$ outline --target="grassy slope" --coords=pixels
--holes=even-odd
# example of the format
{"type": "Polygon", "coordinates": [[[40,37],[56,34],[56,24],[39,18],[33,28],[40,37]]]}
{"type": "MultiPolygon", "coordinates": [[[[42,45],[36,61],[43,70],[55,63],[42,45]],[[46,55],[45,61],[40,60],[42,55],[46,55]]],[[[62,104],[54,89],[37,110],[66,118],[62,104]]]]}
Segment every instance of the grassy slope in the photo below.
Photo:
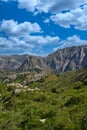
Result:
{"type": "Polygon", "coordinates": [[[76,71],[63,73],[59,75],[53,74],[51,74],[43,79],[43,78],[40,80],[29,85],[30,88],[34,88],[36,87],[40,88],[40,91],[36,92],[21,92],[17,94],[12,93],[15,89],[15,87],[7,86],[4,84],[0,83],[0,130],[87,130],[87,68],[76,71]],[[40,122],[40,119],[46,119],[45,123],[40,122]]]}

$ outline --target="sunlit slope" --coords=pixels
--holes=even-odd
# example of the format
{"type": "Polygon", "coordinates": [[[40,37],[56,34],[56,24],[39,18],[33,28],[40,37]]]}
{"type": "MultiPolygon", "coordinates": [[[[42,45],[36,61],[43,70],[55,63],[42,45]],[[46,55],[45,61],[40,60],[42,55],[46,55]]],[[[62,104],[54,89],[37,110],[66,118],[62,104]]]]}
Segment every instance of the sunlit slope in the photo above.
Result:
{"type": "Polygon", "coordinates": [[[44,78],[41,78],[40,80],[31,83],[25,88],[17,88],[17,86],[8,86],[2,83],[0,83],[0,130],[87,130],[87,68],[86,68],[75,71],[67,72],[59,74],[53,74],[55,73],[50,74],[44,78]],[[21,90],[17,92],[17,89],[21,90]]]}

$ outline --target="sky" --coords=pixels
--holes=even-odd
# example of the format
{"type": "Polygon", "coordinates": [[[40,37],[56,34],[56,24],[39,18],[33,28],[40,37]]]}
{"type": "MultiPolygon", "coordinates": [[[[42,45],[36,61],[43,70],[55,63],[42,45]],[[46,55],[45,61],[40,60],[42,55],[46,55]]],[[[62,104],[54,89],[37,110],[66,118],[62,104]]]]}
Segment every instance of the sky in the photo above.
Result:
{"type": "Polygon", "coordinates": [[[87,45],[87,0],[0,0],[0,55],[7,55],[22,54],[26,54],[40,56],[46,56],[52,53],[57,50],[62,48],[74,46],[87,45]]]}

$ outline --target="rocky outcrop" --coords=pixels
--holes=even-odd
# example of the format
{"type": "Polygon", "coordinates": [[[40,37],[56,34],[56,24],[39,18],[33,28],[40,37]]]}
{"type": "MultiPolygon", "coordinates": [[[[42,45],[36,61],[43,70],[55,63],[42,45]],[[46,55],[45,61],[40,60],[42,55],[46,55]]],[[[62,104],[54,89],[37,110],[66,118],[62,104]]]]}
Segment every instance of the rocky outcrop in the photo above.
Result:
{"type": "Polygon", "coordinates": [[[45,59],[47,64],[51,69],[59,72],[63,72],[69,70],[73,70],[81,68],[87,66],[87,46],[81,46],[79,47],[73,47],[61,49],[58,50],[52,54],[46,57],[46,59],[45,59]]]}
{"type": "Polygon", "coordinates": [[[10,56],[0,56],[0,70],[17,70],[20,66],[27,58],[28,55],[12,55],[10,56]]]}
{"type": "Polygon", "coordinates": [[[43,70],[47,71],[48,70],[53,70],[58,72],[62,72],[70,70],[73,70],[85,67],[86,65],[87,67],[87,45],[83,46],[73,47],[68,48],[60,49],[53,53],[54,54],[47,55],[49,56],[42,58],[44,57],[40,57],[25,55],[21,55],[5,56],[0,56],[0,70],[21,70],[23,71],[32,69],[43,70]]]}
{"type": "Polygon", "coordinates": [[[19,70],[23,70],[36,69],[39,71],[40,70],[45,70],[49,69],[49,68],[46,63],[42,57],[30,56],[28,56],[28,57],[19,68],[19,70]]]}

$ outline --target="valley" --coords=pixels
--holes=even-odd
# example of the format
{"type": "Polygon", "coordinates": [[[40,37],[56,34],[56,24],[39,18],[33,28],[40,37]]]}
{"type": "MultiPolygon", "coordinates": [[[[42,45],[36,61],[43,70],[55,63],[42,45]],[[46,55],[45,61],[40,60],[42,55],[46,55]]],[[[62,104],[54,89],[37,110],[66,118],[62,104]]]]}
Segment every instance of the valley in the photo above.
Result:
{"type": "Polygon", "coordinates": [[[82,46],[78,47],[73,47],[69,48],[61,49],[46,57],[40,57],[25,55],[4,56],[0,56],[0,130],[87,130],[87,46],[82,46]]]}
{"type": "Polygon", "coordinates": [[[0,130],[87,130],[87,20],[87,0],[0,0],[0,130]]]}
{"type": "Polygon", "coordinates": [[[87,130],[87,78],[87,68],[86,68],[78,70],[61,73],[56,73],[52,72],[45,75],[35,81],[29,82],[29,77],[32,73],[27,72],[22,76],[23,75],[17,73],[15,78],[7,83],[4,79],[0,82],[0,129],[3,130],[50,130],[80,130],[87,130]]]}

